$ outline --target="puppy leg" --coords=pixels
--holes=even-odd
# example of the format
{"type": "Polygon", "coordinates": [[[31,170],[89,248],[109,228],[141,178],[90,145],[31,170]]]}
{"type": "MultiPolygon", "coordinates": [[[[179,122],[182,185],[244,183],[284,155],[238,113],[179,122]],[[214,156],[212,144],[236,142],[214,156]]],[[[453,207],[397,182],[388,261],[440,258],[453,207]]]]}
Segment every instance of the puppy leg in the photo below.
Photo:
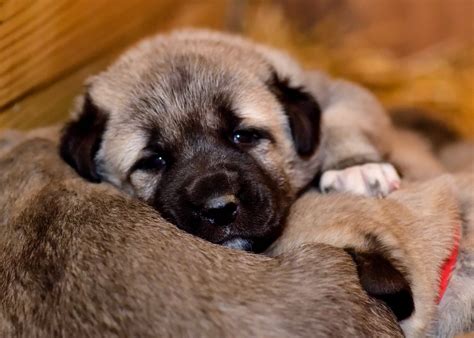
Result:
{"type": "Polygon", "coordinates": [[[322,192],[336,191],[347,192],[370,196],[384,196],[399,187],[400,179],[394,167],[388,163],[383,163],[391,150],[391,136],[393,129],[390,119],[375,97],[365,89],[349,82],[340,80],[334,80],[321,73],[311,71],[308,75],[309,86],[318,99],[322,109],[322,141],[321,148],[323,152],[322,161],[320,187],[322,192]]]}
{"type": "Polygon", "coordinates": [[[347,192],[366,196],[383,197],[400,187],[400,178],[394,167],[388,163],[370,163],[357,166],[352,166],[342,170],[329,170],[323,173],[320,180],[320,190],[324,193],[328,193],[332,191],[347,192]]]}

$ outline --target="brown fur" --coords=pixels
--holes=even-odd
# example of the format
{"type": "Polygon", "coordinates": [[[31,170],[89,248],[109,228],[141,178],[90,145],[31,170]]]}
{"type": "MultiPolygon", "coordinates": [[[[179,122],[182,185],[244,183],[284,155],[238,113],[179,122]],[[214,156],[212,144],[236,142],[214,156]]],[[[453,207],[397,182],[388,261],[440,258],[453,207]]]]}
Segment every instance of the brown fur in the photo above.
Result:
{"type": "Polygon", "coordinates": [[[314,192],[309,192],[301,197],[293,206],[288,221],[288,225],[280,239],[272,245],[267,253],[275,255],[300,246],[305,243],[322,243],[343,248],[354,248],[362,252],[381,252],[407,279],[413,295],[415,311],[410,317],[401,323],[406,335],[412,337],[422,336],[431,331],[443,336],[462,332],[473,328],[472,322],[474,295],[474,275],[472,271],[474,248],[474,223],[471,215],[474,209],[474,174],[464,174],[456,177],[445,176],[406,188],[392,194],[386,199],[380,200],[341,195],[322,196],[314,192]],[[461,257],[453,280],[464,276],[465,283],[451,283],[441,304],[439,315],[436,303],[441,265],[450,254],[454,243],[455,227],[462,227],[461,257]],[[456,307],[449,304],[456,303],[460,296],[463,300],[463,307],[456,307]],[[374,237],[378,247],[373,246],[374,237]]]}
{"type": "MultiPolygon", "coordinates": [[[[283,52],[229,34],[200,30],[183,30],[159,35],[143,40],[125,53],[105,71],[89,79],[84,96],[79,98],[70,123],[66,127],[61,148],[63,157],[85,177],[95,181],[103,180],[113,184],[121,190],[154,206],[164,217],[183,229],[215,243],[241,238],[251,241],[267,237],[272,241],[280,233],[288,207],[297,195],[324,171],[359,164],[384,161],[390,152],[390,145],[384,138],[391,129],[390,120],[374,96],[364,89],[345,81],[331,78],[320,72],[305,70],[283,52]],[[255,187],[272,193],[254,193],[253,200],[257,204],[256,196],[263,196],[257,211],[239,204],[237,220],[222,227],[213,226],[196,205],[206,204],[206,198],[183,197],[185,188],[196,184],[178,182],[179,177],[192,182],[229,166],[230,157],[238,165],[246,159],[256,165],[239,169],[239,178],[263,173],[258,177],[244,177],[247,183],[224,192],[212,190],[208,195],[231,195],[236,190],[246,190],[242,185],[255,187]],[[265,129],[269,137],[237,154],[236,145],[229,145],[229,137],[236,128],[265,129]],[[150,143],[163,149],[153,151],[170,155],[170,170],[140,170],[136,164],[150,155],[146,150],[150,143]],[[238,126],[227,127],[221,120],[231,112],[239,121],[238,126]],[[256,226],[272,224],[265,229],[256,226]],[[171,189],[169,182],[177,182],[171,189]],[[165,198],[159,194],[166,190],[165,198]]],[[[224,184],[207,184],[215,188],[224,184]]]]}
{"type": "Polygon", "coordinates": [[[196,336],[232,337],[239,336],[274,337],[291,336],[401,336],[400,330],[389,311],[366,295],[359,284],[354,264],[344,251],[324,245],[310,245],[274,258],[254,255],[217,246],[185,233],[163,220],[154,210],[139,202],[124,197],[107,185],[93,185],[82,180],[58,158],[55,144],[41,139],[30,139],[7,152],[8,139],[0,144],[4,151],[0,158],[0,318],[0,335],[30,337],[73,336],[196,336]]]}

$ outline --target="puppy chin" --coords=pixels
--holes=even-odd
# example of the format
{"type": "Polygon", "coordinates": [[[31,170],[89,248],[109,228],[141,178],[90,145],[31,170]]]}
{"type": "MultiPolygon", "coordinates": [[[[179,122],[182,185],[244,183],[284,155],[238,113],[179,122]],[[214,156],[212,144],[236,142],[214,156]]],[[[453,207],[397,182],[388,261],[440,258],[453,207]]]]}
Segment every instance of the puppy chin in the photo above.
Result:
{"type": "Polygon", "coordinates": [[[250,240],[237,237],[223,242],[222,245],[229,248],[238,250],[247,251],[251,251],[252,249],[252,243],[250,240]]]}

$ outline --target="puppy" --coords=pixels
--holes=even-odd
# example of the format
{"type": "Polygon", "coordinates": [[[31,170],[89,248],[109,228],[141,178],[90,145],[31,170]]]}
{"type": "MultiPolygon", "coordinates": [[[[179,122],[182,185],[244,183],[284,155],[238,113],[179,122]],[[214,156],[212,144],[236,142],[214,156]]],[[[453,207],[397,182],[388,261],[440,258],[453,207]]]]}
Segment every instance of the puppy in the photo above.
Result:
{"type": "Polygon", "coordinates": [[[234,337],[238,336],[268,337],[361,336],[402,337],[401,330],[389,309],[368,297],[359,283],[355,265],[348,254],[339,249],[317,244],[274,258],[240,252],[212,244],[183,232],[164,220],[149,206],[117,192],[111,186],[90,184],[79,178],[57,155],[57,144],[38,138],[19,143],[16,135],[10,134],[10,139],[0,141],[0,229],[0,337],[43,337],[62,336],[105,337],[110,336],[133,337],[234,337]]]}
{"type": "Polygon", "coordinates": [[[113,65],[87,82],[85,94],[78,100],[73,119],[65,128],[60,149],[62,157],[84,177],[93,182],[106,181],[123,191],[152,205],[168,220],[184,230],[212,242],[230,247],[261,252],[280,234],[289,207],[295,198],[316,177],[321,176],[320,183],[322,191],[347,190],[362,194],[383,195],[398,187],[399,177],[391,164],[380,163],[390,150],[384,139],[390,131],[390,122],[377,100],[366,91],[345,81],[333,80],[321,73],[304,71],[293,60],[283,53],[238,37],[219,33],[190,30],[152,37],[141,42],[127,52],[113,65]],[[362,164],[345,171],[340,170],[362,164]]]}
{"type": "Polygon", "coordinates": [[[474,172],[452,176],[446,175],[393,193],[383,200],[367,199],[343,195],[322,196],[314,192],[309,192],[296,201],[291,210],[287,226],[283,234],[268,250],[268,254],[273,255],[288,251],[305,243],[322,243],[342,248],[349,252],[357,265],[361,284],[370,296],[380,300],[390,307],[400,322],[406,336],[411,337],[431,336],[453,337],[457,334],[474,330],[474,172]]]}

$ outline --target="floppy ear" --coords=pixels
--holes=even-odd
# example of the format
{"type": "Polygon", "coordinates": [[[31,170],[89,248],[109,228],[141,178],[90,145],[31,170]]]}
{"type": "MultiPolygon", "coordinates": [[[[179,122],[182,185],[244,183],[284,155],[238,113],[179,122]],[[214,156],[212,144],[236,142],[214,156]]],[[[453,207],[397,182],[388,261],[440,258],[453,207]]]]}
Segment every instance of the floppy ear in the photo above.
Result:
{"type": "Polygon", "coordinates": [[[97,171],[97,167],[95,161],[95,156],[100,147],[107,120],[107,115],[98,108],[92,100],[89,94],[85,94],[83,105],[78,119],[70,122],[65,126],[60,143],[60,156],[79,173],[83,177],[93,182],[100,182],[101,179],[97,171]]]}
{"type": "Polygon", "coordinates": [[[368,295],[384,302],[394,313],[398,321],[408,318],[414,310],[414,304],[411,289],[408,282],[400,271],[395,268],[389,261],[380,254],[376,253],[365,253],[357,252],[351,248],[345,250],[350,254],[356,265],[361,285],[368,295]]]}
{"type": "Polygon", "coordinates": [[[294,143],[297,151],[300,156],[305,157],[312,155],[319,143],[320,135],[320,128],[321,112],[320,107],[313,96],[300,87],[292,87],[288,84],[288,80],[281,80],[275,72],[268,83],[268,85],[271,91],[278,99],[288,117],[294,143]]]}

